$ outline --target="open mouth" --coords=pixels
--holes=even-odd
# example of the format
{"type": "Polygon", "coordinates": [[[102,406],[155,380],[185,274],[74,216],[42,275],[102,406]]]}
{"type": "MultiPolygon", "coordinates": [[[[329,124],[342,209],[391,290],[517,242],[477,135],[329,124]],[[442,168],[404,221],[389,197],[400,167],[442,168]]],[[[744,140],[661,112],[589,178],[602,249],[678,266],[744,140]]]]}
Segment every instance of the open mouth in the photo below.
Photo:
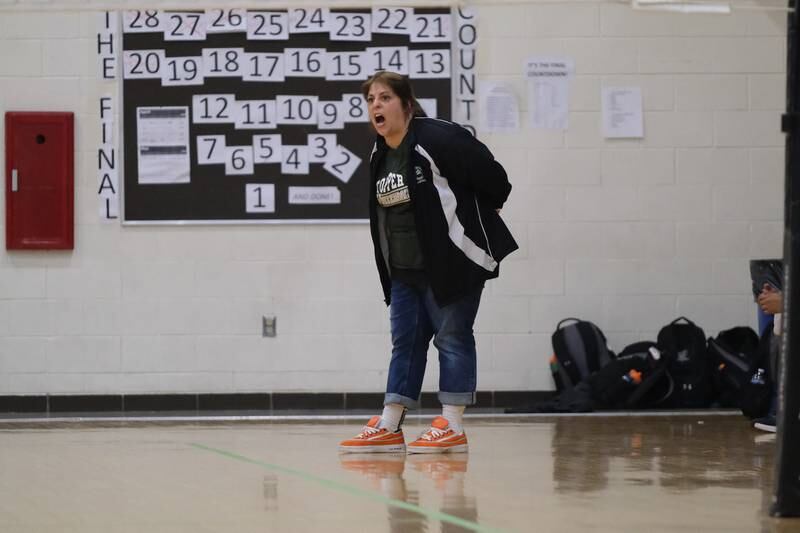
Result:
{"type": "Polygon", "coordinates": [[[385,117],[381,114],[375,114],[374,117],[374,121],[377,127],[385,123],[385,117]]]}

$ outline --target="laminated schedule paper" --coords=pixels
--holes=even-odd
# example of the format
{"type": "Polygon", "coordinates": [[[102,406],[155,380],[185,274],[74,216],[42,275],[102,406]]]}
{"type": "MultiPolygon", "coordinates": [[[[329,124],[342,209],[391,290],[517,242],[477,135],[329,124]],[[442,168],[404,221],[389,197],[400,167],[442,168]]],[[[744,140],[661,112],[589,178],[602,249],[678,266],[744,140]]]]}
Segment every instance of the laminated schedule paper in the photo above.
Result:
{"type": "Polygon", "coordinates": [[[138,107],[137,112],[137,145],[138,167],[138,184],[173,184],[190,182],[189,125],[189,111],[187,107],[138,107]]]}

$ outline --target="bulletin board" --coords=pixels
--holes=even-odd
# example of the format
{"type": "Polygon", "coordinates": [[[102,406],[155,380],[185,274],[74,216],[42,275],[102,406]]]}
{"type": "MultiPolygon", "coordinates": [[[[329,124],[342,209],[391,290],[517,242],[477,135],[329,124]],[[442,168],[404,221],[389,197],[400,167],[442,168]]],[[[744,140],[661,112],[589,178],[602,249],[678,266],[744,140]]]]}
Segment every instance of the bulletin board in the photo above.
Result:
{"type": "Polygon", "coordinates": [[[165,11],[127,11],[123,13],[123,222],[128,223],[242,223],[354,222],[368,219],[369,159],[374,140],[360,86],[376,70],[392,70],[408,75],[428,116],[451,118],[453,16],[448,8],[378,8],[368,9],[337,9],[313,8],[261,11],[239,9],[171,12],[165,11]]]}

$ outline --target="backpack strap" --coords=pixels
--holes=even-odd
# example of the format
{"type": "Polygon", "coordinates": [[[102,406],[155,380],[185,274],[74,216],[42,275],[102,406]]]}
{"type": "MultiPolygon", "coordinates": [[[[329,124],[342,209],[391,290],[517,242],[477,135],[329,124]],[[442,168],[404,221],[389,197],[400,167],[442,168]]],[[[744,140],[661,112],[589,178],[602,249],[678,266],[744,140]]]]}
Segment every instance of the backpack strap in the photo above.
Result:
{"type": "Polygon", "coordinates": [[[674,391],[675,383],[673,378],[667,368],[667,361],[662,357],[653,372],[641,383],[637,387],[629,397],[625,403],[627,408],[644,407],[653,407],[661,405],[671,397],[674,391]],[[657,383],[660,379],[665,379],[668,384],[667,389],[661,398],[653,401],[649,405],[645,406],[639,405],[643,398],[657,383]]]}
{"type": "Polygon", "coordinates": [[[581,322],[581,320],[577,318],[567,317],[569,318],[565,318],[558,322],[556,329],[561,329],[564,324],[571,321],[574,322],[581,322]]]}
{"type": "Polygon", "coordinates": [[[580,370],[577,363],[571,355],[565,338],[565,334],[559,329],[551,336],[552,345],[559,364],[559,373],[566,388],[568,389],[580,382],[582,378],[580,370]],[[565,375],[567,379],[564,379],[565,375]]]}

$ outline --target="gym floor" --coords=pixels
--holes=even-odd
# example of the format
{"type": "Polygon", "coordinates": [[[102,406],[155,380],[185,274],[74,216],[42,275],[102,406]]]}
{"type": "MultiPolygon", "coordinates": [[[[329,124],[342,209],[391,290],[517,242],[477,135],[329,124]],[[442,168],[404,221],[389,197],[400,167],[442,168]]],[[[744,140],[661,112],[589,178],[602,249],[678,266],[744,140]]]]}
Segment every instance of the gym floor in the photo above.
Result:
{"type": "MultiPolygon", "coordinates": [[[[309,532],[429,532],[434,531],[527,532],[800,531],[800,519],[771,519],[768,514],[773,478],[774,436],[753,430],[745,418],[732,413],[696,412],[643,415],[518,416],[480,415],[464,419],[471,451],[453,455],[338,454],[337,442],[358,432],[367,417],[271,417],[140,419],[129,418],[2,419],[0,425],[0,532],[309,532]]],[[[425,429],[432,416],[408,416],[404,429],[407,442],[425,429]]]]}

